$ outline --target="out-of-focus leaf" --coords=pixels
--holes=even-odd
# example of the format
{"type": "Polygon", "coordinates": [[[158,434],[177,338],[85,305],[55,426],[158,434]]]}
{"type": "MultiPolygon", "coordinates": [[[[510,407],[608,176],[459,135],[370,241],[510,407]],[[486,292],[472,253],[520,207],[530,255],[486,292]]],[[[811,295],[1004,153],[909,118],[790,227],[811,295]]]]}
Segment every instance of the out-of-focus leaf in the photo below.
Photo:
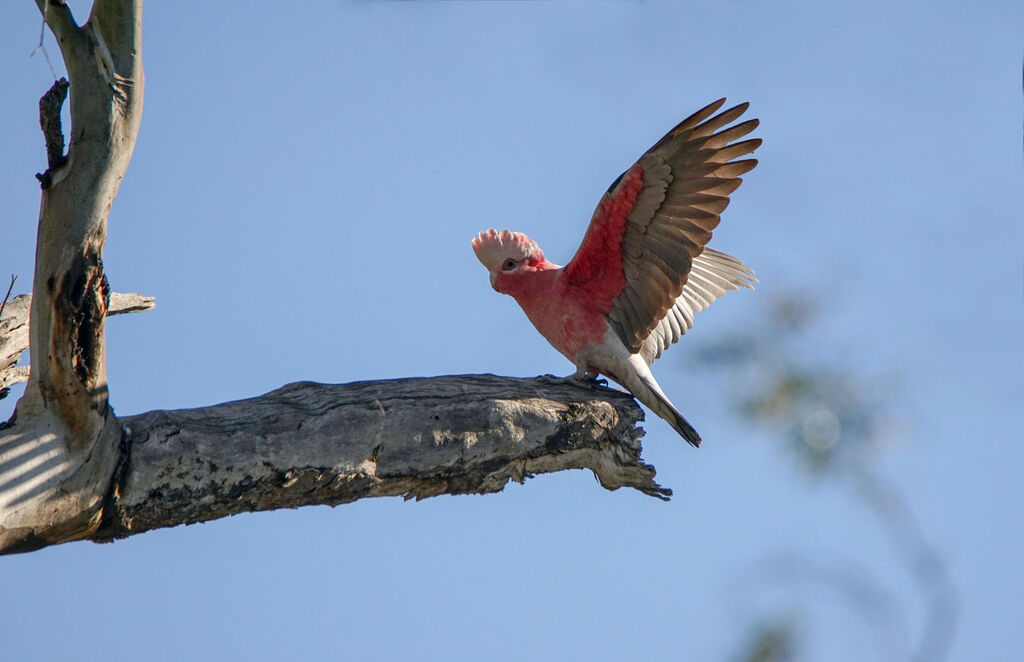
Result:
{"type": "Polygon", "coordinates": [[[796,633],[794,625],[790,622],[780,621],[763,622],[754,628],[740,653],[734,658],[738,662],[787,662],[796,659],[796,633]]]}

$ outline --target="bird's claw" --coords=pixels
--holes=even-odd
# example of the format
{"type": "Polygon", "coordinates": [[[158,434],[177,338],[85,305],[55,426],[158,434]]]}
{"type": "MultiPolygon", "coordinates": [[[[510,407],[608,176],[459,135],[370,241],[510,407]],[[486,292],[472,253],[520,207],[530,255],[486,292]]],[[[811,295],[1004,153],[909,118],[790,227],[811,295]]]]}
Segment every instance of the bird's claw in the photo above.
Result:
{"type": "Polygon", "coordinates": [[[569,384],[584,388],[593,389],[597,387],[607,387],[608,383],[607,379],[600,378],[597,373],[589,373],[574,373],[564,377],[546,376],[553,381],[560,383],[569,384]]]}
{"type": "Polygon", "coordinates": [[[541,378],[555,384],[567,384],[592,390],[601,387],[608,387],[608,380],[604,378],[600,378],[597,373],[591,373],[587,372],[582,374],[578,373],[574,373],[564,377],[546,374],[541,378]]]}

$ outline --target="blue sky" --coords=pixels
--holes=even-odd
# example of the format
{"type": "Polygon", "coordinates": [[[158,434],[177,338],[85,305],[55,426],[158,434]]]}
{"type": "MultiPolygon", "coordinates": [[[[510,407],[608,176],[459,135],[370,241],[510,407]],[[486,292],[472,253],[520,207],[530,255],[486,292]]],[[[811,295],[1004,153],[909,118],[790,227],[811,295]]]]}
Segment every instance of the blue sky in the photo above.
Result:
{"type": "MultiPolygon", "coordinates": [[[[869,517],[841,487],[806,482],[763,431],[751,430],[729,412],[730,391],[692,366],[694,346],[757,321],[761,302],[796,288],[824,299],[824,317],[810,352],[825,363],[891,382],[902,434],[883,455],[883,472],[903,488],[929,537],[944,554],[960,593],[961,617],[951,660],[1015,660],[1024,650],[1020,621],[1024,444],[1024,209],[1021,71],[1024,7],[1020,2],[310,2],[284,10],[274,3],[148,3],[144,13],[145,110],[136,152],[112,212],[105,262],[112,288],[157,296],[156,310],[108,322],[110,400],[119,413],[205,405],[259,394],[300,378],[329,382],[455,373],[568,374],[573,368],[536,333],[511,299],[494,294],[468,243],[478,230],[507,227],[529,233],[556,263],[572,256],[601,191],[672,124],[715,98],[749,102],[765,143],[711,243],[757,269],[759,290],[732,294],[698,317],[694,330],[654,366],[660,383],[707,441],[693,452],[659,419],[648,421],[644,455],[676,495],[668,505],[638,494],[605,492],[584,472],[544,476],[488,497],[443,497],[413,504],[393,499],[244,516],[147,534],[110,545],[70,544],[0,561],[0,649],[5,659],[263,659],[325,656],[329,659],[727,659],[762,609],[781,606],[809,623],[806,660],[874,659],[880,654],[867,626],[826,593],[765,594],[743,580],[760,561],[781,552],[855,560],[906,600],[908,638],[919,632],[923,609],[869,517]]],[[[0,275],[20,273],[19,292],[29,288],[44,153],[35,104],[53,80],[43,57],[28,58],[39,36],[39,14],[28,0],[10,5],[0,28],[0,275]]],[[[14,397],[0,402],[0,418],[10,415],[14,397]]],[[[89,2],[71,2],[82,21],[89,2]]]]}

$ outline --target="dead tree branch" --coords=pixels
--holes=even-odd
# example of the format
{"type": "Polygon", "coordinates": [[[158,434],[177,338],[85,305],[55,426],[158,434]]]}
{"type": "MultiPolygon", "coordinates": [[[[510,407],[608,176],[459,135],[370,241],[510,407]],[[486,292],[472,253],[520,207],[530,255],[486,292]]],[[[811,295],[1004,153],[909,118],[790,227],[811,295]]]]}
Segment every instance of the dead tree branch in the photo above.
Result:
{"type": "Polygon", "coordinates": [[[12,274],[10,283],[6,293],[3,299],[0,303],[0,321],[2,321],[6,305],[10,298],[13,287],[17,281],[18,276],[13,274],[12,274]]]}
{"type": "Polygon", "coordinates": [[[55,82],[39,101],[39,112],[40,126],[43,132],[47,155],[48,169],[44,172],[36,175],[43,189],[48,188],[51,182],[52,174],[66,163],[67,159],[64,153],[65,144],[61,116],[61,109],[68,93],[69,83],[64,77],[55,82]]]}
{"type": "MultiPolygon", "coordinates": [[[[291,384],[260,397],[193,410],[157,411],[120,419],[125,429],[119,466],[108,486],[101,525],[88,538],[101,542],[154,529],[204,521],[239,513],[314,504],[336,505],[367,497],[394,496],[419,499],[442,494],[480,494],[501,491],[510,480],[521,482],[532,475],[571,469],[590,469],[604,488],[630,487],[667,501],[672,492],[654,482],[655,470],[641,460],[642,412],[629,394],[605,388],[590,390],[546,378],[516,379],[483,374],[328,385],[307,382],[291,384]]],[[[43,489],[45,473],[56,470],[48,455],[0,428],[0,508],[15,509],[43,489]]],[[[59,541],[0,527],[0,553],[27,551],[59,541]]]]}
{"type": "Polygon", "coordinates": [[[151,529],[203,521],[238,513],[314,504],[336,505],[367,497],[390,496],[419,499],[444,494],[481,494],[501,491],[510,480],[521,481],[536,474],[572,469],[590,469],[605,488],[630,487],[666,500],[672,492],[654,483],[655,469],[641,462],[638,423],[643,413],[628,394],[606,389],[593,392],[543,379],[516,379],[483,374],[328,385],[306,382],[291,384],[260,397],[194,410],[152,412],[124,419],[129,450],[114,489],[105,522],[93,539],[122,537],[151,529]]]}
{"type": "MultiPolygon", "coordinates": [[[[12,300],[4,307],[0,309],[0,389],[7,388],[14,384],[27,381],[29,374],[29,366],[16,366],[23,353],[29,349],[29,317],[32,295],[20,295],[12,300]]],[[[155,298],[133,293],[111,293],[107,316],[146,311],[155,308],[155,298]]]]}
{"type": "Polygon", "coordinates": [[[71,113],[70,141],[66,157],[58,140],[60,110],[64,95],[60,82],[40,103],[49,162],[43,181],[28,332],[34,358],[26,388],[12,419],[2,426],[0,437],[0,549],[35,546],[90,536],[100,524],[103,503],[121,456],[122,430],[107,403],[104,323],[109,305],[109,291],[102,263],[108,215],[134,149],[142,108],[144,80],[141,59],[141,0],[96,0],[87,21],[80,28],[63,0],[35,0],[44,20],[56,37],[69,76],[71,113]]]}
{"type": "Polygon", "coordinates": [[[105,541],[153,529],[209,520],[236,513],[313,504],[334,505],[372,496],[424,497],[500,491],[510,480],[571,468],[588,468],[608,490],[628,486],[664,500],[672,493],[654,483],[655,470],[640,460],[641,411],[629,394],[607,389],[585,389],[552,379],[518,380],[487,375],[371,382],[337,386],[303,383],[289,385],[261,397],[194,410],[153,412],[118,420],[107,403],[104,320],[120,306],[126,312],[152,308],[152,299],[120,300],[109,292],[102,261],[109,212],[132,153],[142,111],[141,0],[95,0],[89,20],[79,28],[63,0],[35,0],[57,40],[70,78],[71,128],[66,156],[59,118],[67,87],[58,82],[40,104],[49,168],[40,178],[43,186],[32,296],[13,299],[0,326],[0,378],[19,379],[26,370],[14,365],[29,343],[34,353],[28,383],[11,419],[0,425],[0,554],[20,552],[78,539],[105,541]]]}

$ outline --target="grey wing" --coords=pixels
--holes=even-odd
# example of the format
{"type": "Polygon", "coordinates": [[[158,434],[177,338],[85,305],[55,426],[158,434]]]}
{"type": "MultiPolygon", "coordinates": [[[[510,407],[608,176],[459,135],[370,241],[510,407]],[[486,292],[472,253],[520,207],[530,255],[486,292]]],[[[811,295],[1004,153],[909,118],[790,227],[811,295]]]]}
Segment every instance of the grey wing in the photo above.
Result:
{"type": "Polygon", "coordinates": [[[753,290],[753,284],[757,282],[753,272],[740,259],[706,247],[701,254],[694,258],[688,279],[679,297],[643,343],[640,352],[648,366],[693,326],[693,315],[705,309],[728,290],[734,290],[743,287],[753,290]]]}

